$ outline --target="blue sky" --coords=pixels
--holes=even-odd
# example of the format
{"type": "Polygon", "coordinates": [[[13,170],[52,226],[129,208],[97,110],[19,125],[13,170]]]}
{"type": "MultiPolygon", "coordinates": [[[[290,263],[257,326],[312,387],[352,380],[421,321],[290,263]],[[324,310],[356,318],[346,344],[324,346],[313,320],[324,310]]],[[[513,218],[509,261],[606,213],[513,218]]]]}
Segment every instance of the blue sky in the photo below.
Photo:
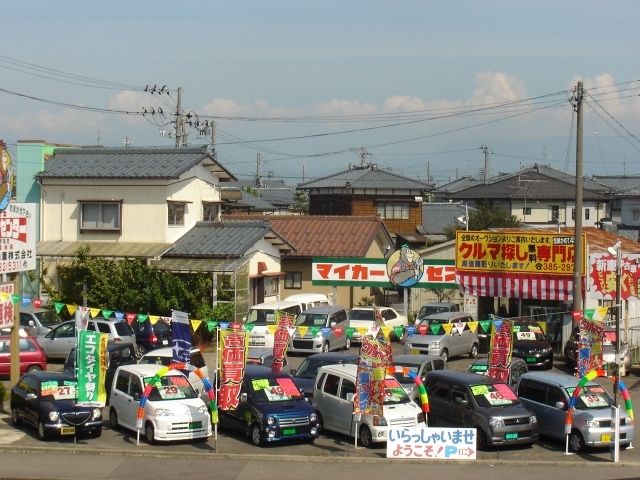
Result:
{"type": "MultiPolygon", "coordinates": [[[[411,176],[441,184],[458,175],[479,175],[485,160],[480,145],[491,146],[490,173],[510,172],[539,161],[575,173],[575,122],[568,99],[579,78],[584,81],[588,94],[584,117],[585,175],[640,174],[640,27],[640,3],[633,1],[456,1],[238,1],[220,2],[116,1],[28,1],[2,2],[4,47],[0,52],[0,88],[14,93],[0,92],[0,136],[14,153],[17,139],[43,139],[51,143],[96,144],[99,130],[102,146],[122,146],[126,136],[134,146],[172,146],[174,141],[158,132],[171,130],[173,116],[147,118],[75,109],[26,98],[20,94],[58,103],[110,110],[138,112],[144,107],[174,112],[177,87],[183,87],[182,108],[216,124],[219,161],[240,178],[255,176],[257,152],[264,158],[260,170],[293,184],[326,175],[360,162],[359,149],[363,146],[377,165],[411,176]],[[170,88],[164,102],[140,89],[153,84],[170,88]],[[81,76],[121,85],[116,88],[91,88],[81,76]],[[57,71],[35,71],[33,65],[57,71]]],[[[208,142],[192,129],[188,139],[194,144],[208,142]]]]}

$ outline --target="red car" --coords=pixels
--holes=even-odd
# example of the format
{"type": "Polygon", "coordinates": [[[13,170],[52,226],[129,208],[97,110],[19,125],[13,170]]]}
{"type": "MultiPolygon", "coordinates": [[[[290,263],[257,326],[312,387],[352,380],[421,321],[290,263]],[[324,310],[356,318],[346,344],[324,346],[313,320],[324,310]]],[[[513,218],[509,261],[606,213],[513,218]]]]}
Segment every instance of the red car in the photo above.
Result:
{"type": "MultiPolygon", "coordinates": [[[[28,371],[37,371],[46,369],[46,355],[34,338],[28,337],[24,337],[19,339],[20,355],[20,373],[21,375],[28,371]]],[[[10,376],[10,336],[0,336],[0,376],[10,376]]]]}

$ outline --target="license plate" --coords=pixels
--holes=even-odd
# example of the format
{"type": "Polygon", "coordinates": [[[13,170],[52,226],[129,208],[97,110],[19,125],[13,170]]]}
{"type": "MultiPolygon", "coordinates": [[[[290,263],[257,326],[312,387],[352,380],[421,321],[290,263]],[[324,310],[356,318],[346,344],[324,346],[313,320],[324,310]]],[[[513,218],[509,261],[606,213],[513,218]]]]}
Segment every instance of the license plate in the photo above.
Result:
{"type": "Polygon", "coordinates": [[[294,428],[292,429],[283,429],[282,432],[283,435],[295,435],[296,433],[296,429],[294,428]]]}
{"type": "Polygon", "coordinates": [[[530,363],[534,363],[538,360],[534,357],[527,357],[526,360],[526,362],[530,363]]]}
{"type": "Polygon", "coordinates": [[[189,425],[189,429],[198,429],[202,428],[202,422],[200,421],[198,422],[190,422],[189,425]]]}
{"type": "Polygon", "coordinates": [[[410,352],[412,354],[421,354],[421,351],[416,349],[411,349],[410,352]]]}
{"type": "Polygon", "coordinates": [[[510,440],[517,440],[518,438],[518,433],[516,432],[512,432],[514,433],[506,433],[505,438],[505,440],[509,441],[510,440]]]}
{"type": "Polygon", "coordinates": [[[162,341],[163,346],[164,345],[168,345],[168,339],[167,341],[166,339],[162,341]]]}
{"type": "Polygon", "coordinates": [[[602,434],[601,437],[601,442],[604,443],[609,443],[611,440],[611,435],[609,434],[602,434]]]}
{"type": "Polygon", "coordinates": [[[60,431],[60,434],[63,435],[71,435],[75,434],[75,427],[62,427],[60,431]]]}

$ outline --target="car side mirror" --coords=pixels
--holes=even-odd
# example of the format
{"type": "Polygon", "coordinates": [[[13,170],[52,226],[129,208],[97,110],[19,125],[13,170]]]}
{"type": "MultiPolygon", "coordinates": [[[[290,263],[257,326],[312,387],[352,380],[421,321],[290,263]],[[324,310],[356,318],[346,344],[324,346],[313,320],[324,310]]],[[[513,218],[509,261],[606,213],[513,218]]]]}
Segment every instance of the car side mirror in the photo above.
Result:
{"type": "Polygon", "coordinates": [[[242,402],[247,402],[248,398],[248,397],[247,393],[241,393],[240,400],[242,402]]]}
{"type": "Polygon", "coordinates": [[[35,327],[35,322],[33,320],[29,320],[28,322],[28,326],[31,327],[35,327]]]}
{"type": "Polygon", "coordinates": [[[37,395],[33,393],[28,393],[26,396],[27,400],[35,400],[37,399],[37,395]]]}
{"type": "Polygon", "coordinates": [[[304,390],[303,388],[300,388],[299,391],[302,397],[303,396],[304,396],[305,391],[304,390]]]}
{"type": "Polygon", "coordinates": [[[293,375],[291,376],[295,375],[297,370],[295,369],[291,369],[289,373],[291,374],[289,375],[293,375]]]}
{"type": "Polygon", "coordinates": [[[565,408],[565,403],[561,401],[557,401],[555,404],[555,407],[559,409],[564,410],[565,408]]]}
{"type": "Polygon", "coordinates": [[[136,393],[138,392],[132,394],[134,402],[135,401],[139,401],[141,397],[140,393],[136,393]]]}
{"type": "Polygon", "coordinates": [[[330,324],[331,327],[334,327],[336,324],[335,320],[334,322],[333,320],[330,324]]]}
{"type": "Polygon", "coordinates": [[[353,402],[354,396],[354,394],[352,393],[347,393],[346,398],[347,401],[349,402],[353,402]]]}
{"type": "Polygon", "coordinates": [[[459,405],[464,407],[468,407],[468,400],[465,400],[460,398],[456,398],[455,400],[459,405]]]}

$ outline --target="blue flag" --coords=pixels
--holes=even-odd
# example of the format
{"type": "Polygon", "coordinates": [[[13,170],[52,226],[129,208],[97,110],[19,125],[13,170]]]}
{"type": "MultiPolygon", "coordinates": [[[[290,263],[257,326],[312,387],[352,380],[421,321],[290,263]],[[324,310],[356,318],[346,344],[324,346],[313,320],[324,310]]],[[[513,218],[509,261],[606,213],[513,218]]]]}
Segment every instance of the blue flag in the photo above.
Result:
{"type": "Polygon", "coordinates": [[[190,322],[187,313],[173,310],[172,315],[172,335],[173,361],[180,363],[190,364],[191,334],[190,322]]]}

